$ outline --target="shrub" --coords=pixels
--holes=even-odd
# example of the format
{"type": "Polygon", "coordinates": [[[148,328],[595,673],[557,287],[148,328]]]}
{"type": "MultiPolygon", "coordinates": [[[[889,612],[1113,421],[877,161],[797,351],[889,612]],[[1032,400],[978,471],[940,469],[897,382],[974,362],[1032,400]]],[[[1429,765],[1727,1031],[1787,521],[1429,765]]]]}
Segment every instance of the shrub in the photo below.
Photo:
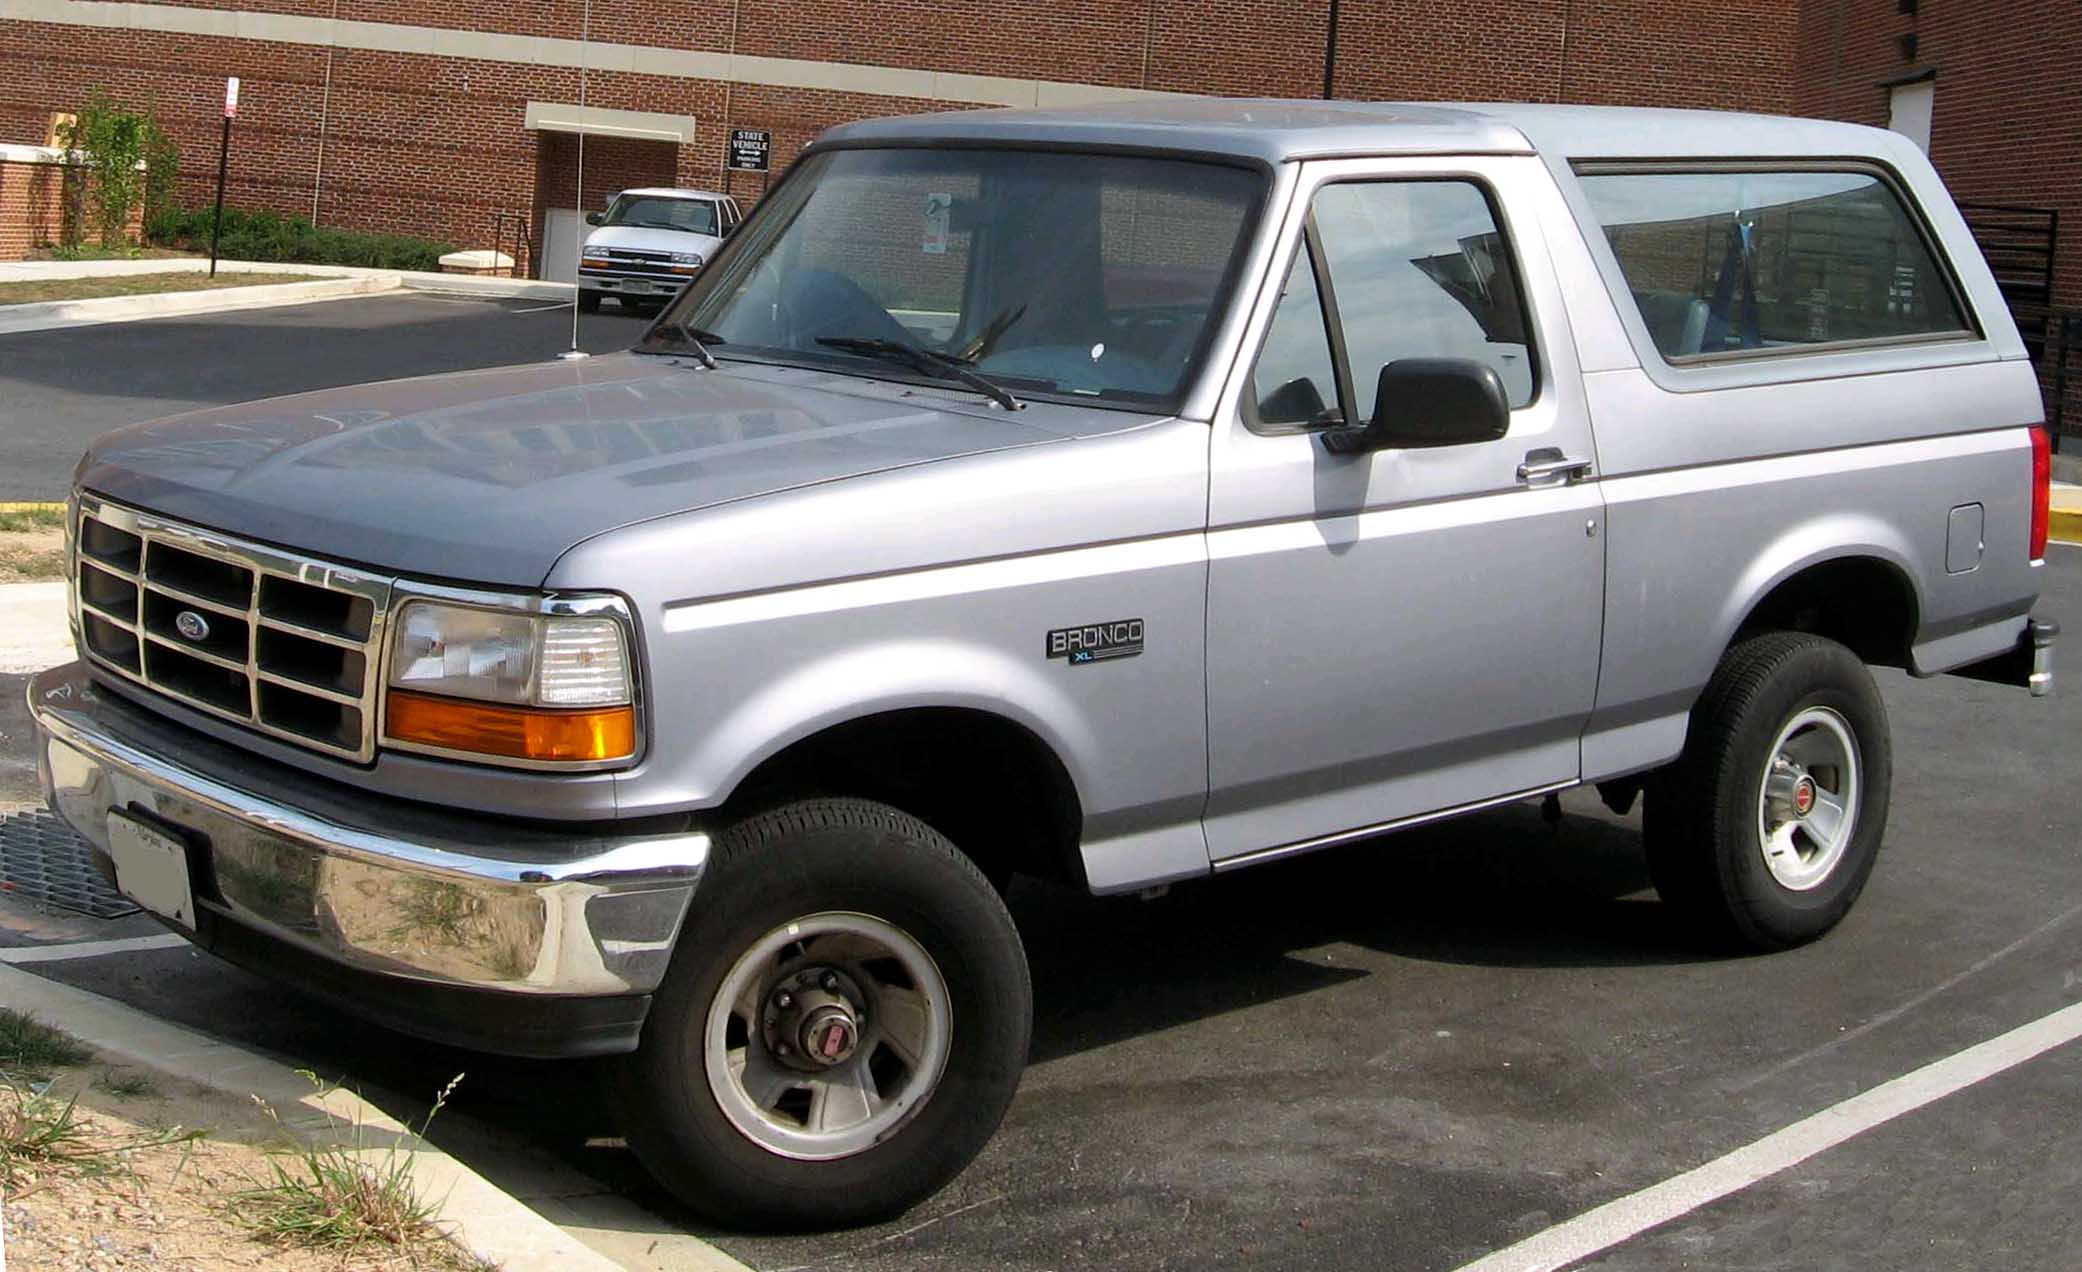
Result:
{"type": "Polygon", "coordinates": [[[72,119],[61,127],[59,141],[75,154],[86,179],[84,188],[75,192],[80,201],[79,216],[67,228],[66,245],[78,244],[83,218],[105,249],[126,246],[129,218],[142,204],[148,217],[166,203],[178,171],[178,147],[163,130],[153,109],[140,113],[123,110],[103,92],[97,89],[72,119]]]}
{"type": "MultiPolygon", "coordinates": [[[[438,270],[440,256],[456,250],[452,245],[412,237],[315,226],[305,218],[266,211],[247,211],[225,207],[218,251],[221,258],[242,260],[323,264],[406,270],[438,270]]],[[[153,217],[147,229],[154,242],[196,250],[208,250],[213,211],[207,206],[191,210],[169,208],[153,217]]]]}

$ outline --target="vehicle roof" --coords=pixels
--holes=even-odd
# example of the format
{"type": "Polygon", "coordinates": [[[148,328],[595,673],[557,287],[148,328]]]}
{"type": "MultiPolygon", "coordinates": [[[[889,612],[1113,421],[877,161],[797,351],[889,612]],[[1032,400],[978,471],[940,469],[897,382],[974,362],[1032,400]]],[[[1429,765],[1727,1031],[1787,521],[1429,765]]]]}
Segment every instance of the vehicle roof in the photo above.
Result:
{"type": "Polygon", "coordinates": [[[1335,156],[1464,153],[1544,154],[1552,158],[1704,157],[1721,155],[1830,156],[1892,153],[1900,138],[1883,130],[1830,121],[1712,111],[1569,105],[1413,103],[1181,97],[1146,99],[1063,108],[976,110],[866,120],[833,128],[817,139],[816,148],[862,144],[966,141],[1073,146],[1121,146],[1222,155],[1274,164],[1335,156]]]}
{"type": "Polygon", "coordinates": [[[732,197],[722,193],[706,190],[678,188],[646,187],[620,190],[615,197],[634,195],[641,196],[674,197],[693,199],[723,199],[732,197]]]}

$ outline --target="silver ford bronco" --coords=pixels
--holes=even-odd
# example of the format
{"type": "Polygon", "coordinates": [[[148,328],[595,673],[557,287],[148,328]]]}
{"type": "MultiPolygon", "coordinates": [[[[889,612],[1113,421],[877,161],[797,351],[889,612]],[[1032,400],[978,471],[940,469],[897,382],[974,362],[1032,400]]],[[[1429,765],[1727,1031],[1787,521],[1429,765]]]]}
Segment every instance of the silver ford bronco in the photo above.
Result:
{"type": "Polygon", "coordinates": [[[1030,974],[1001,895],[1015,873],[1130,894],[1589,783],[1620,813],[1645,793],[1644,850],[1659,894],[1723,944],[1776,949],[1820,937],[1847,913],[1873,869],[1888,814],[1891,742],[1870,665],[2049,689],[2053,624],[2031,618],[2047,530],[2048,456],[2036,377],[1990,273],[1929,162],[1900,136],[1836,123],[1664,111],[1193,100],[1061,111],[961,113],[851,124],[824,134],[627,355],[352,388],[178,416],[103,437],[79,467],[71,538],[78,661],[31,684],[48,797],[124,891],[201,946],[408,1033],[526,1057],[607,1056],[629,1142],[672,1193],[729,1225],[835,1226],[893,1214],[949,1181],[992,1135],[1020,1080],[1030,1033],[1030,974]]]}

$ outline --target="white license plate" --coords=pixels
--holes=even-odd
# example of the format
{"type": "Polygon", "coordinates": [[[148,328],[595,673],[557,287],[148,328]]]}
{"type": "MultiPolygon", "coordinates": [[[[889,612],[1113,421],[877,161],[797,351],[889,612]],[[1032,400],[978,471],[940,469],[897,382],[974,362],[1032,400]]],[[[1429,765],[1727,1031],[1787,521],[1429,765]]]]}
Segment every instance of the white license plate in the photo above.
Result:
{"type": "Polygon", "coordinates": [[[143,907],[190,929],[196,926],[186,847],[181,841],[133,817],[112,810],[107,819],[109,849],[115,868],[119,890],[143,907]]]}

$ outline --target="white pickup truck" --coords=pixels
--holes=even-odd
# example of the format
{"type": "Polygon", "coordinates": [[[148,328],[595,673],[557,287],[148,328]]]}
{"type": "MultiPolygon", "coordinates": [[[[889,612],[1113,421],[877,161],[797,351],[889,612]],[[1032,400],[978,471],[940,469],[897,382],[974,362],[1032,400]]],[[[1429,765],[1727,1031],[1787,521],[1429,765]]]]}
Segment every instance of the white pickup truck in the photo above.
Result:
{"type": "Polygon", "coordinates": [[[702,190],[663,188],[638,188],[620,191],[603,211],[588,214],[586,221],[593,229],[583,244],[577,278],[579,308],[585,312],[597,311],[603,298],[613,295],[623,307],[657,308],[677,294],[735,230],[742,217],[735,199],[726,194],[702,190]]]}

